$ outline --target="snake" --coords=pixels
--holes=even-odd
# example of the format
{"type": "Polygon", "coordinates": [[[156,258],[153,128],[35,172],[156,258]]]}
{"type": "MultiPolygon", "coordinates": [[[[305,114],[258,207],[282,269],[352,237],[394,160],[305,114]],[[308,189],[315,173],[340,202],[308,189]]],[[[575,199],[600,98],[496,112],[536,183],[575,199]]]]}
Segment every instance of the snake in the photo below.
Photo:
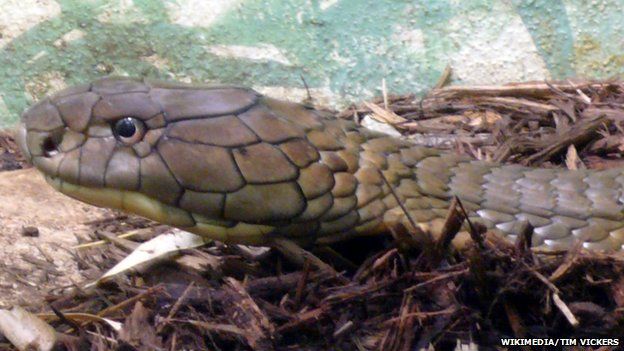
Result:
{"type": "Polygon", "coordinates": [[[482,161],[453,152],[416,145],[408,140],[365,128],[352,119],[337,118],[335,114],[303,104],[278,100],[241,86],[191,84],[145,79],[106,77],[87,84],[69,87],[39,101],[24,112],[18,128],[16,140],[25,158],[41,171],[50,185],[65,195],[93,205],[121,210],[228,244],[267,245],[276,238],[287,239],[303,245],[329,244],[358,236],[383,234],[396,225],[414,223],[423,230],[434,230],[444,223],[451,201],[456,197],[463,203],[469,218],[510,241],[516,240],[528,221],[533,228],[532,246],[551,250],[567,250],[578,245],[590,250],[611,252],[624,250],[624,174],[620,169],[594,170],[544,169],[482,161]]]}

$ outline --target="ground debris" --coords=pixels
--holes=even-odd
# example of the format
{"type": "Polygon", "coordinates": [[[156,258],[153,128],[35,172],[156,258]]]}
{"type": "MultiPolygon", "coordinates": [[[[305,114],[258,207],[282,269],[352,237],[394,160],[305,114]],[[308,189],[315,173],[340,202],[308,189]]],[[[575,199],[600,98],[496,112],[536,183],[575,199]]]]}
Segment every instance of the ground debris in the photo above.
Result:
{"type": "MultiPolygon", "coordinates": [[[[335,249],[357,265],[357,269],[342,271],[336,276],[307,264],[302,268],[288,263],[275,251],[257,258],[238,256],[251,269],[221,267],[220,276],[207,279],[172,263],[162,263],[139,275],[120,277],[91,291],[77,290],[49,295],[50,304],[71,319],[72,313],[92,314],[119,322],[124,326],[117,332],[107,324],[96,319],[79,322],[82,335],[77,334],[79,329],[59,320],[49,322],[62,335],[85,338],[102,350],[123,346],[127,349],[304,350],[408,350],[432,347],[439,349],[453,348],[456,344],[498,345],[503,337],[613,337],[624,332],[622,275],[624,259],[615,255],[598,254],[577,248],[565,254],[535,255],[527,251],[526,242],[510,243],[488,233],[483,235],[482,245],[473,245],[459,253],[449,247],[438,255],[426,255],[427,250],[440,250],[445,245],[434,240],[431,247],[404,250],[386,237],[356,239],[335,249]]],[[[101,269],[114,265],[117,254],[107,256],[113,245],[86,248],[93,253],[82,258],[96,257],[101,269]]],[[[196,251],[223,257],[230,256],[228,247],[214,245],[196,251]]]]}
{"type": "MultiPolygon", "coordinates": [[[[574,144],[583,159],[597,155],[606,160],[619,159],[623,146],[622,132],[624,124],[624,87],[620,81],[569,81],[556,83],[540,82],[519,83],[500,86],[457,86],[435,89],[422,98],[418,98],[413,95],[389,96],[386,114],[396,115],[406,121],[396,124],[397,129],[409,135],[410,139],[427,146],[459,150],[481,159],[537,165],[562,164],[569,146],[574,144]]],[[[355,115],[361,117],[372,113],[379,115],[379,111],[370,109],[370,105],[363,103],[346,109],[339,114],[347,119],[355,115]]]]}

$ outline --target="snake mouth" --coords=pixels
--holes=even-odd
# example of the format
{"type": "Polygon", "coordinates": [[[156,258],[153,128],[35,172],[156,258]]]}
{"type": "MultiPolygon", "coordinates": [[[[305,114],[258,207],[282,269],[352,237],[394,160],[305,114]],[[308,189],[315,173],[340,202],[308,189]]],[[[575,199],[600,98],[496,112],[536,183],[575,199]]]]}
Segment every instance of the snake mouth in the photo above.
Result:
{"type": "Polygon", "coordinates": [[[153,220],[180,228],[186,228],[194,226],[196,222],[191,213],[175,207],[167,205],[159,201],[137,192],[108,188],[91,187],[79,185],[49,175],[45,175],[46,182],[59,191],[68,196],[95,206],[112,208],[129,212],[146,217],[153,220]]]}
{"type": "Polygon", "coordinates": [[[45,181],[58,191],[70,197],[95,206],[117,209],[134,214],[193,233],[212,239],[229,243],[237,243],[255,245],[265,245],[269,239],[267,234],[271,233],[275,228],[271,226],[252,224],[241,222],[226,226],[218,221],[171,206],[138,192],[118,189],[91,187],[79,185],[45,174],[45,181]]]}

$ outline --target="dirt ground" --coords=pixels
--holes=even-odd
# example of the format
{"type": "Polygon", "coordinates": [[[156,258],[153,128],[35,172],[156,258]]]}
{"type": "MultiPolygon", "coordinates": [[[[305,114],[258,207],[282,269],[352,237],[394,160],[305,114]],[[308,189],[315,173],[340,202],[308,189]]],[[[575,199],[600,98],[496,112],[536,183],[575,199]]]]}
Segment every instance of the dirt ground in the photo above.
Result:
{"type": "Polygon", "coordinates": [[[90,229],[88,222],[111,216],[111,211],[90,206],[67,197],[57,192],[47,184],[39,172],[32,168],[0,172],[0,307],[5,308],[16,304],[33,306],[37,302],[44,302],[43,298],[49,290],[69,286],[83,278],[77,272],[78,267],[72,251],[72,246],[76,245],[80,236],[86,237],[90,229]]]}

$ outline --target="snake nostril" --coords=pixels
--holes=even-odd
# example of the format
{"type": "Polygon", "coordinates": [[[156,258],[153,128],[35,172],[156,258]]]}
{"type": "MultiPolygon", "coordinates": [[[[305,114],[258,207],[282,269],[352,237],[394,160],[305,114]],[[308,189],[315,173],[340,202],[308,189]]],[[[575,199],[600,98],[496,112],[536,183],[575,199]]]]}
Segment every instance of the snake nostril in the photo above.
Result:
{"type": "Polygon", "coordinates": [[[43,152],[46,157],[51,157],[59,153],[59,149],[58,149],[60,142],[59,138],[54,135],[50,135],[45,138],[44,139],[41,146],[43,152]]]}

